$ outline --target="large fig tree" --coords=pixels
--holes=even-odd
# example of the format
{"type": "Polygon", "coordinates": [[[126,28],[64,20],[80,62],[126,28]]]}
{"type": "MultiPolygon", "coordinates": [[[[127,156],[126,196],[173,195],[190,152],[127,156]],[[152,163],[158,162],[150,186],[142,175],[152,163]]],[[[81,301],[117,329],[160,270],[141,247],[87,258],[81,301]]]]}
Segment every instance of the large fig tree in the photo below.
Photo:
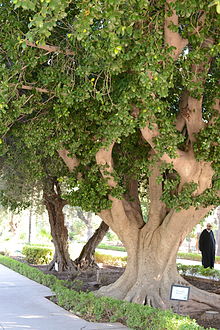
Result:
{"type": "MultiPolygon", "coordinates": [[[[69,187],[67,197],[73,205],[80,206],[87,211],[94,210],[116,232],[126,248],[128,255],[128,264],[122,277],[112,285],[102,288],[99,293],[105,295],[162,308],[169,308],[173,304],[169,297],[171,285],[185,282],[178,273],[176,267],[176,257],[179,246],[185,237],[213,206],[219,204],[220,175],[219,158],[219,129],[220,125],[219,84],[219,17],[215,6],[208,0],[160,0],[156,1],[136,0],[78,1],[62,0],[41,1],[15,0],[10,2],[2,1],[0,16],[1,26],[0,42],[1,46],[1,123],[2,143],[16,120],[26,121],[31,143],[39,143],[43,140],[51,155],[57,152],[69,168],[72,175],[62,179],[69,187]],[[140,194],[147,194],[150,200],[148,222],[143,220],[140,202],[140,194]]],[[[212,308],[220,303],[219,297],[191,287],[190,299],[181,306],[182,311],[212,308]]]]}

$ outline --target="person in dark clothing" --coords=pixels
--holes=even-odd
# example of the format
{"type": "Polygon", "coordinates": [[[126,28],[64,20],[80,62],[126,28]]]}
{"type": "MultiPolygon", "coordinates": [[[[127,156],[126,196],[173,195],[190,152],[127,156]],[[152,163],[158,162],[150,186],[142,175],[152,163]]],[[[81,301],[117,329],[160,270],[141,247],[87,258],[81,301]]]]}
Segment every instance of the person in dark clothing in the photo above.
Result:
{"type": "Polygon", "coordinates": [[[211,267],[209,268],[214,268],[215,256],[215,240],[214,235],[212,229],[211,231],[212,225],[209,223],[208,222],[206,229],[203,230],[200,236],[199,241],[199,250],[201,251],[202,255],[202,265],[205,267],[203,268],[211,267]]]}

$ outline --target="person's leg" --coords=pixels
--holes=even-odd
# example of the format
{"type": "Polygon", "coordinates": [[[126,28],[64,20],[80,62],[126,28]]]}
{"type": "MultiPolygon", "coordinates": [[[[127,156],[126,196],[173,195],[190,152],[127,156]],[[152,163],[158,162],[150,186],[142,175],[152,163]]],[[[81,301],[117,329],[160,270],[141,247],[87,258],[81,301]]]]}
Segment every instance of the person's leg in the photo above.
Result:
{"type": "Polygon", "coordinates": [[[202,251],[202,264],[204,268],[206,268],[210,267],[210,260],[209,256],[206,251],[202,251]]]}
{"type": "Polygon", "coordinates": [[[214,268],[215,258],[215,254],[211,253],[210,258],[210,268],[214,268]]]}

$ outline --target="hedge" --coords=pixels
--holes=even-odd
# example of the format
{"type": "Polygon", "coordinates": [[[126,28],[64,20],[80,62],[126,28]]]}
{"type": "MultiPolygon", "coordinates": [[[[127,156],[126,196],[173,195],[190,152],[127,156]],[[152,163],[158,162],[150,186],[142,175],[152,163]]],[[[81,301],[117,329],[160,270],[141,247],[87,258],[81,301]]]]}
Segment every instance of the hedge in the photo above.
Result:
{"type": "Polygon", "coordinates": [[[32,264],[36,264],[40,265],[43,264],[48,264],[51,260],[52,262],[53,254],[53,249],[46,247],[35,246],[29,245],[25,245],[22,249],[22,253],[25,257],[25,260],[30,263],[32,264]]]}

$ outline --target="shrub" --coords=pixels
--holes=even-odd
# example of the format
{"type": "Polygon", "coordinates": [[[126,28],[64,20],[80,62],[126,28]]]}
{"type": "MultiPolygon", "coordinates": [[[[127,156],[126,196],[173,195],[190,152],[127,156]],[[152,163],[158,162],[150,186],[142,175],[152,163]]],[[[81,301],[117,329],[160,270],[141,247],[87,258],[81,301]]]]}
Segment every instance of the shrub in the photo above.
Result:
{"type": "Polygon", "coordinates": [[[127,256],[122,257],[120,256],[114,256],[106,254],[102,254],[98,252],[96,252],[95,255],[95,259],[96,263],[101,263],[110,265],[114,266],[118,266],[122,267],[126,266],[127,262],[127,256]]]}
{"type": "Polygon", "coordinates": [[[35,246],[31,246],[27,245],[22,248],[22,253],[25,257],[25,260],[30,263],[33,264],[47,264],[52,260],[53,254],[53,250],[50,248],[41,247],[35,246]]]}
{"type": "Polygon", "coordinates": [[[183,265],[179,263],[177,264],[177,268],[180,274],[185,275],[190,275],[194,276],[198,275],[202,276],[209,277],[215,280],[220,280],[220,271],[215,269],[205,268],[203,266],[197,265],[183,265]]]}

